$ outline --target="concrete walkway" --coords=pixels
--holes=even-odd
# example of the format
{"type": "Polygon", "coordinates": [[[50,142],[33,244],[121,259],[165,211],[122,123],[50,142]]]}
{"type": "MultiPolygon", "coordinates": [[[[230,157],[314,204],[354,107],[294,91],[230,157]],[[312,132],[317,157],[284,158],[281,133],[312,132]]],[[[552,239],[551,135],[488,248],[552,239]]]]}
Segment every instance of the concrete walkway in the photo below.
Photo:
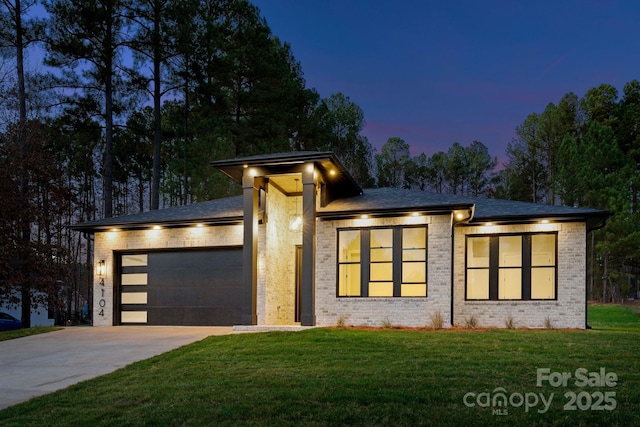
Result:
{"type": "Polygon", "coordinates": [[[0,342],[0,410],[28,399],[64,388],[75,383],[109,373],[134,362],[145,359],[213,335],[221,335],[233,333],[233,327],[180,327],[158,326],[122,326],[120,327],[73,327],[53,332],[0,342]]]}

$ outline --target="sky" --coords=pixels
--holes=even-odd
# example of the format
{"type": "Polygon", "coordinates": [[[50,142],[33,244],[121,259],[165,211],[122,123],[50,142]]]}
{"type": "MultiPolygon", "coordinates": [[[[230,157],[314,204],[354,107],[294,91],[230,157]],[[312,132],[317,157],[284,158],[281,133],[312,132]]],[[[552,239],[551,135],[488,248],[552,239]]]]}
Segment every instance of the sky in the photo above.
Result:
{"type": "Polygon", "coordinates": [[[378,151],[389,137],[400,137],[410,145],[412,155],[445,151],[456,141],[466,147],[476,139],[486,145],[492,155],[504,161],[507,144],[515,138],[515,129],[531,113],[542,113],[550,102],[557,103],[565,93],[572,92],[582,98],[589,89],[604,83],[614,85],[621,96],[625,84],[640,77],[640,1],[550,0],[520,1],[476,0],[251,0],[261,11],[274,35],[290,44],[295,58],[300,62],[308,88],[315,88],[323,98],[341,92],[364,110],[366,124],[362,133],[378,151]]]}

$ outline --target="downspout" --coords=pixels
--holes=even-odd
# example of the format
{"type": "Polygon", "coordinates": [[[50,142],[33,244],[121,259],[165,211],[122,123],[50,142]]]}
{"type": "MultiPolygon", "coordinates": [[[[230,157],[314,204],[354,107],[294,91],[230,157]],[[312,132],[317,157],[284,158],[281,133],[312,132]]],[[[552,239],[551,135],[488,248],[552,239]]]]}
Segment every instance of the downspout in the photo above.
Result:
{"type": "Polygon", "coordinates": [[[450,325],[454,327],[454,275],[455,261],[454,257],[455,253],[455,226],[462,223],[469,223],[473,218],[475,211],[475,205],[472,205],[470,208],[463,210],[452,211],[451,216],[451,256],[450,279],[450,288],[451,292],[450,297],[450,325]]]}
{"type": "Polygon", "coordinates": [[[454,256],[455,248],[454,249],[455,232],[454,234],[455,225],[453,222],[453,212],[452,214],[451,239],[451,252],[450,285],[451,290],[450,301],[450,326],[454,327],[454,256]]]}

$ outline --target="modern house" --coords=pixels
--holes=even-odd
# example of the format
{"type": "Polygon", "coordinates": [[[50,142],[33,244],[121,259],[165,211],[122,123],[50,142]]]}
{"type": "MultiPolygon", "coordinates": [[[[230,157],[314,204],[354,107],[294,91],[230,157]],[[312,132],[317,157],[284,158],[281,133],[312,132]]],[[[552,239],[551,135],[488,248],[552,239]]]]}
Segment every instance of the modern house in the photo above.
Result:
{"type": "Polygon", "coordinates": [[[445,326],[474,321],[480,326],[503,328],[508,320],[522,327],[586,328],[587,233],[602,226],[610,213],[604,211],[386,188],[363,191],[332,152],[294,152],[215,161],[212,165],[243,186],[241,196],[77,224],[74,229],[95,234],[95,276],[93,310],[93,325],[275,325],[330,326],[338,324],[378,326],[388,324],[420,327],[428,325],[434,315],[442,316],[445,326]]]}

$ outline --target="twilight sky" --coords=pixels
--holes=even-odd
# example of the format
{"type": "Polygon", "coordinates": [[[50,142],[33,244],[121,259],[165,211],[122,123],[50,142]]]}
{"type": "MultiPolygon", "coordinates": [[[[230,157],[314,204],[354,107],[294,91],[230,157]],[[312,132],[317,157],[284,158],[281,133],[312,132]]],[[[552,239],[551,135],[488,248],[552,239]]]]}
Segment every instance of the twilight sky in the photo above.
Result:
{"type": "Polygon", "coordinates": [[[363,133],[378,151],[389,137],[400,137],[410,144],[413,156],[423,152],[429,156],[438,151],[445,151],[456,141],[467,147],[474,139],[483,142],[494,156],[504,158],[505,147],[515,136],[514,129],[531,113],[541,113],[549,102],[557,103],[564,94],[571,91],[581,98],[591,88],[606,83],[615,86],[621,95],[625,83],[640,78],[640,0],[544,0],[528,1],[506,0],[251,0],[261,11],[275,35],[291,45],[294,55],[301,64],[308,87],[316,89],[323,98],[341,91],[364,110],[366,125],[363,133]]]}

